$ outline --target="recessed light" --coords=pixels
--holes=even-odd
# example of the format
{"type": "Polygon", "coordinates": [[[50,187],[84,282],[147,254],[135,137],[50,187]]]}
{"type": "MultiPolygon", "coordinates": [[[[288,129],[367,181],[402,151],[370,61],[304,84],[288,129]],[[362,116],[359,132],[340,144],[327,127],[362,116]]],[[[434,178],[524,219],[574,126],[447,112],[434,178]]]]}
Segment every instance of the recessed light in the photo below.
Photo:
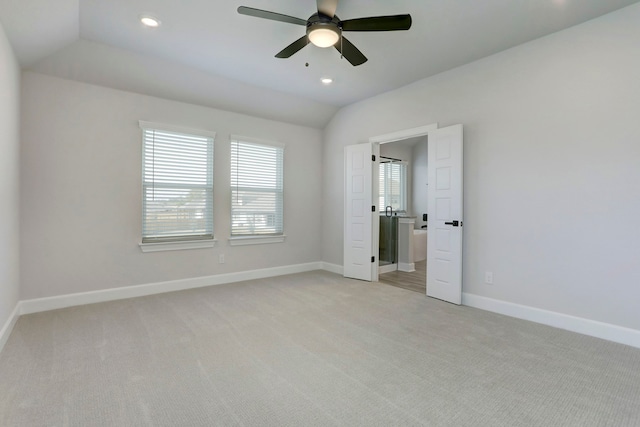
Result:
{"type": "Polygon", "coordinates": [[[160,26],[160,21],[156,18],[152,16],[148,15],[141,15],[140,17],[140,21],[144,26],[152,28],[156,28],[160,26]]]}
{"type": "Polygon", "coordinates": [[[333,81],[333,79],[332,78],[324,77],[326,78],[322,78],[321,81],[323,84],[328,85],[332,83],[333,81]]]}

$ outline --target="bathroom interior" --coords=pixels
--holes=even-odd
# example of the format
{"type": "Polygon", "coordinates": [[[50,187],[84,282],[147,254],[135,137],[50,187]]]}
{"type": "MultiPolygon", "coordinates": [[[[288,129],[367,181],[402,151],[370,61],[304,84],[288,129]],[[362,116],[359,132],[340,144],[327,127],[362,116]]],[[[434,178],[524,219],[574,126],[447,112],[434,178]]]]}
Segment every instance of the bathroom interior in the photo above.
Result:
{"type": "Polygon", "coordinates": [[[426,262],[428,227],[427,204],[428,189],[427,156],[427,136],[380,144],[379,194],[380,218],[378,266],[379,270],[379,282],[426,294],[426,262]]]}

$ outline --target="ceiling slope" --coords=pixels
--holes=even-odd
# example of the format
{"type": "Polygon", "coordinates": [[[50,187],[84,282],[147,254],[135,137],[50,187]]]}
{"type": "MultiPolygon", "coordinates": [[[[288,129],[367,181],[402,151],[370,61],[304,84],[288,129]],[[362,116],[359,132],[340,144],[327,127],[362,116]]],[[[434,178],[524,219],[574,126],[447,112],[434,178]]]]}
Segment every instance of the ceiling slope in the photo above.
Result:
{"type": "Polygon", "coordinates": [[[371,32],[351,32],[348,37],[370,60],[355,68],[332,48],[322,49],[310,44],[288,59],[273,58],[276,53],[304,34],[304,27],[238,14],[237,9],[240,5],[277,12],[306,20],[317,9],[315,0],[108,0],[0,0],[0,20],[23,68],[85,82],[321,128],[339,108],[434,75],[581,23],[638,2],[634,0],[393,0],[339,0],[336,14],[343,20],[371,16],[411,13],[413,24],[409,31],[371,32]],[[138,18],[145,13],[156,15],[163,24],[154,30],[141,26],[138,18]],[[322,85],[321,77],[332,77],[332,85],[322,85]]]}
{"type": "Polygon", "coordinates": [[[322,103],[306,98],[245,83],[208,73],[174,62],[143,55],[93,42],[80,40],[39,62],[32,70],[57,77],[185,102],[309,127],[323,128],[337,111],[338,107],[322,103]]]}
{"type": "Polygon", "coordinates": [[[36,62],[79,39],[79,0],[0,0],[0,20],[18,60],[22,67],[28,67],[36,62]]]}

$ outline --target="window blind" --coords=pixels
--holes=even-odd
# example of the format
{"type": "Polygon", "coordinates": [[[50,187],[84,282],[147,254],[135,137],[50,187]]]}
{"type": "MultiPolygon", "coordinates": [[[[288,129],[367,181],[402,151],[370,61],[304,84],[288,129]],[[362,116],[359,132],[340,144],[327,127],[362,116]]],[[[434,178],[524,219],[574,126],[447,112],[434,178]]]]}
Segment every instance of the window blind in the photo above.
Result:
{"type": "Polygon", "coordinates": [[[272,235],[283,235],[283,163],[284,147],[258,143],[232,138],[231,143],[231,187],[232,193],[231,236],[272,235]]]}
{"type": "Polygon", "coordinates": [[[379,210],[384,211],[386,206],[390,206],[395,210],[406,210],[406,165],[402,163],[389,162],[379,163],[379,210]]]}
{"type": "Polygon", "coordinates": [[[213,137],[190,134],[143,127],[143,243],[206,239],[213,239],[213,137]]]}

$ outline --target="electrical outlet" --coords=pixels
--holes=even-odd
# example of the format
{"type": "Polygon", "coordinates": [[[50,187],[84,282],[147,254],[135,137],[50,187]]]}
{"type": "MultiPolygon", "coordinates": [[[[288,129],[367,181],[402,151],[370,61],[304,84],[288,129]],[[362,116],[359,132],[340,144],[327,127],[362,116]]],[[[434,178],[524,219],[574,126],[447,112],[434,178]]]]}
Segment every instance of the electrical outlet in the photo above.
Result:
{"type": "Polygon", "coordinates": [[[489,271],[486,271],[485,274],[485,283],[488,284],[493,284],[493,273],[489,271]]]}
{"type": "Polygon", "coordinates": [[[220,264],[224,264],[225,262],[225,255],[223,254],[219,254],[219,262],[220,264]]]}

